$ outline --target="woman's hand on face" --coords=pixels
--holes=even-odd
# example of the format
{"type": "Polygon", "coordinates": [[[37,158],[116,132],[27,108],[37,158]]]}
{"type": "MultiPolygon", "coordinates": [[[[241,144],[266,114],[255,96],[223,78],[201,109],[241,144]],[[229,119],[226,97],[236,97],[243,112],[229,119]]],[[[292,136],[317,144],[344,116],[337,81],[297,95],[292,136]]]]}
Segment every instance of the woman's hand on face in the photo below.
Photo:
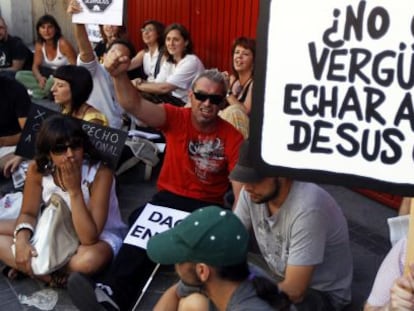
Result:
{"type": "Polygon", "coordinates": [[[72,158],[67,158],[67,157],[63,160],[64,162],[59,168],[61,172],[61,175],[63,183],[66,189],[70,194],[81,190],[81,166],[72,158]]]}

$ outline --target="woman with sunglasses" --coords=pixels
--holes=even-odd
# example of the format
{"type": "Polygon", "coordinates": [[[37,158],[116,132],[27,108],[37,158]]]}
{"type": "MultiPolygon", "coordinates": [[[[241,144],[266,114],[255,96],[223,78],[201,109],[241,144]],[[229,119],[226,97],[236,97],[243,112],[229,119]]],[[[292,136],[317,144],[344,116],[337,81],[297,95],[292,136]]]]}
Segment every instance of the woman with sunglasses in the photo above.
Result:
{"type": "Polygon", "coordinates": [[[18,71],[15,79],[22,83],[31,94],[32,98],[39,99],[44,98],[48,96],[53,80],[51,77],[55,69],[63,65],[76,63],[76,53],[70,42],[63,37],[60,26],[54,17],[50,15],[43,15],[38,21],[36,25],[37,39],[35,46],[33,65],[31,71],[18,71]]]}
{"type": "Polygon", "coordinates": [[[129,69],[131,71],[139,68],[142,70],[139,74],[140,78],[149,82],[154,81],[158,74],[161,66],[165,59],[163,56],[164,50],[164,45],[163,34],[165,27],[163,24],[155,20],[148,20],[143,23],[141,30],[142,40],[146,47],[140,51],[131,59],[131,63],[129,69]]]}
{"type": "Polygon", "coordinates": [[[100,271],[109,264],[121,246],[126,227],[121,219],[112,171],[100,161],[99,156],[83,130],[80,123],[74,119],[57,114],[43,121],[37,137],[35,159],[29,166],[23,196],[23,202],[13,235],[0,235],[0,260],[10,267],[9,277],[16,276],[17,270],[32,277],[31,258],[36,255],[36,251],[30,243],[30,239],[36,228],[36,223],[40,210],[41,202],[47,202],[52,194],[58,194],[64,199],[71,211],[73,224],[81,245],[65,267],[52,274],[38,277],[53,286],[64,286],[69,272],[76,271],[87,274],[94,274],[100,271]],[[10,249],[14,238],[15,242],[15,257],[10,249]]]}
{"type": "Polygon", "coordinates": [[[164,32],[165,46],[165,53],[166,60],[162,65],[159,73],[154,82],[145,82],[139,78],[132,81],[133,86],[142,92],[144,97],[154,102],[168,102],[180,106],[184,106],[188,101],[188,92],[191,86],[192,81],[204,70],[204,66],[198,57],[193,54],[193,46],[190,34],[186,28],[180,24],[175,23],[168,26],[164,32]]]}
{"type": "Polygon", "coordinates": [[[232,64],[233,74],[229,75],[225,72],[229,86],[226,97],[227,107],[220,112],[220,116],[238,129],[246,139],[248,138],[249,128],[249,115],[251,110],[252,100],[253,79],[255,51],[255,40],[244,37],[239,37],[234,42],[232,48],[232,53],[233,59],[232,64]]]}

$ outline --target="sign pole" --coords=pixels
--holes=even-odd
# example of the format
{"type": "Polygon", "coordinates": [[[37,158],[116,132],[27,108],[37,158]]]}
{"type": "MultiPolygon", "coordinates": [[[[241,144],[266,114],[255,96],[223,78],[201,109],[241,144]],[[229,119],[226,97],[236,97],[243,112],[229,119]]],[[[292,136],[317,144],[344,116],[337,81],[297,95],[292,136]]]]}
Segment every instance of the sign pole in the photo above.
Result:
{"type": "Polygon", "coordinates": [[[142,290],[142,291],[135,304],[133,308],[132,307],[132,311],[136,311],[138,306],[147,290],[153,279],[160,266],[160,264],[157,264],[154,269],[147,281],[145,285],[142,290]]]}

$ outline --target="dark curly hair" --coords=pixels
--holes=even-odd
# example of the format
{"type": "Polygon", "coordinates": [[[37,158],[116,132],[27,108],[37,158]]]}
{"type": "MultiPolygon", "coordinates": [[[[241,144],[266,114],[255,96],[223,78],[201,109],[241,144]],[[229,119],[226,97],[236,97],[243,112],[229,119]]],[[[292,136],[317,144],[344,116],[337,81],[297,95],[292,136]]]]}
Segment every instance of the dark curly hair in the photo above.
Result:
{"type": "Polygon", "coordinates": [[[36,137],[36,149],[34,159],[36,161],[38,172],[42,174],[50,174],[50,152],[56,145],[69,143],[78,140],[82,141],[85,158],[89,159],[93,164],[101,160],[100,155],[90,141],[88,136],[82,129],[80,120],[60,114],[56,114],[51,116],[44,120],[36,137]]]}

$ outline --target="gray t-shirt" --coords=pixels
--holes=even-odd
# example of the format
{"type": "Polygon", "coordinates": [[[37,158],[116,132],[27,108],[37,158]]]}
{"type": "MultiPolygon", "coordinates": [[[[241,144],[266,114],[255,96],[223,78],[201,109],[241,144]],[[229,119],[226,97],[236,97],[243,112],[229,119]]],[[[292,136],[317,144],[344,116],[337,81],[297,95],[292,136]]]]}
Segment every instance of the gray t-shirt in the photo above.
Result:
{"type": "Polygon", "coordinates": [[[293,182],[288,196],[277,214],[270,216],[266,204],[257,204],[251,201],[248,193],[242,188],[235,212],[248,229],[253,228],[261,253],[275,277],[283,279],[287,265],[311,265],[315,267],[310,286],[312,288],[326,293],[330,296],[332,304],[340,308],[351,301],[352,259],[349,242],[347,223],[341,210],[335,201],[326,191],[314,184],[301,182],[293,182]]]}

